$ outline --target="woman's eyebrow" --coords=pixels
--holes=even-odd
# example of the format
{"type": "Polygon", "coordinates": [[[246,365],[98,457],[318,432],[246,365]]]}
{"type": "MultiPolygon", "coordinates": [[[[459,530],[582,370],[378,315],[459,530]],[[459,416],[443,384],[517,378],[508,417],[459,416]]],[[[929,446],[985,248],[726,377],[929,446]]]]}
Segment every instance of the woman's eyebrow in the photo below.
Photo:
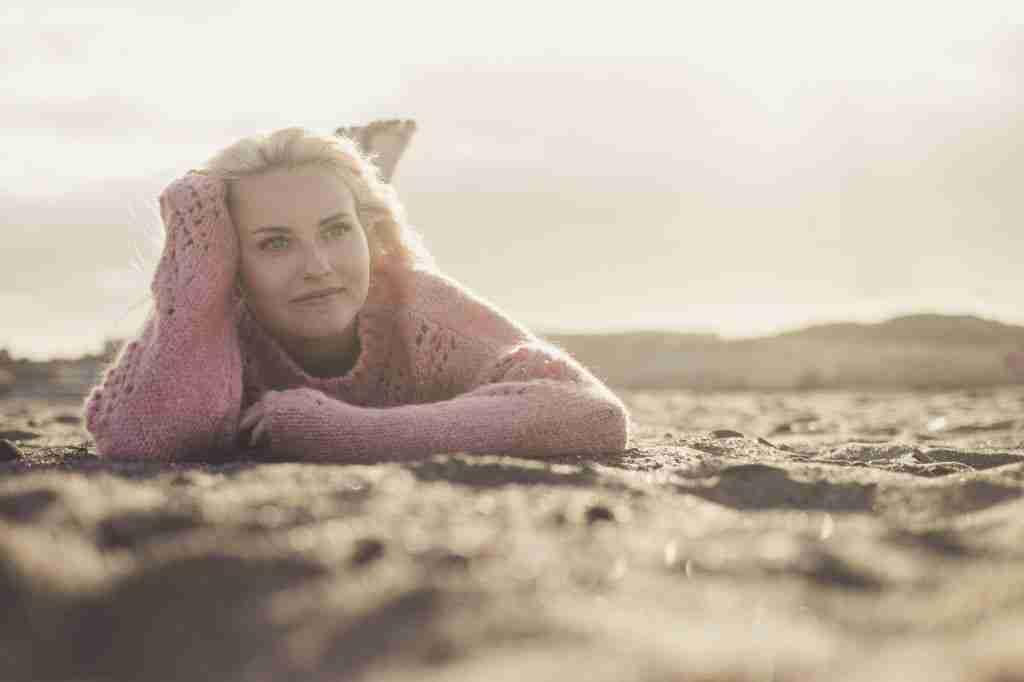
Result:
{"type": "MultiPolygon", "coordinates": [[[[348,218],[349,214],[343,211],[331,215],[324,218],[319,221],[319,225],[323,226],[339,218],[348,218]]],[[[251,234],[268,231],[291,232],[290,228],[283,226],[266,226],[253,230],[251,234]]]]}

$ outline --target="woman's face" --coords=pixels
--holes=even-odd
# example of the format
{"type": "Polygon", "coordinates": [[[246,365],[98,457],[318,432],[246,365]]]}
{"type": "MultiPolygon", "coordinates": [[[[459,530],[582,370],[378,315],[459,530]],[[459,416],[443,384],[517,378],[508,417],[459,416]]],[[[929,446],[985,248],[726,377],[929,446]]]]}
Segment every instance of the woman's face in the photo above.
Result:
{"type": "Polygon", "coordinates": [[[366,234],[357,217],[354,197],[343,181],[326,170],[313,167],[280,169],[236,180],[231,199],[231,213],[239,238],[241,256],[239,278],[246,305],[270,332],[287,343],[329,339],[350,330],[356,315],[365,302],[369,288],[370,256],[366,234]],[[308,301],[298,299],[327,288],[341,289],[338,293],[308,301]]]}

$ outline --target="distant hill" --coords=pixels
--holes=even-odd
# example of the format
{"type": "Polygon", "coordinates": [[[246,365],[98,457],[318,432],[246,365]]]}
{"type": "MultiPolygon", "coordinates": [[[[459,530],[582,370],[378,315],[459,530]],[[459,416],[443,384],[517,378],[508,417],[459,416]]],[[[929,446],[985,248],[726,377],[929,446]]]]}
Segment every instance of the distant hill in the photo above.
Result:
{"type": "Polygon", "coordinates": [[[557,344],[573,344],[581,342],[600,344],[643,346],[660,349],[705,346],[716,344],[746,344],[772,340],[803,340],[842,343],[911,343],[961,345],[989,345],[1024,344],[1024,326],[1008,324],[971,315],[958,316],[935,314],[915,314],[896,317],[877,323],[838,322],[813,325],[772,335],[747,339],[722,339],[719,335],[664,331],[645,331],[606,333],[562,333],[544,334],[545,338],[557,344]]]}
{"type": "Polygon", "coordinates": [[[971,387],[1024,382],[1019,354],[1024,350],[1024,326],[1006,324],[974,316],[921,314],[901,316],[879,323],[838,323],[815,325],[770,336],[748,339],[721,339],[715,335],[662,332],[642,332],[611,334],[551,334],[544,337],[572,354],[611,385],[635,388],[688,388],[706,390],[856,388],[906,388],[917,389],[971,387]]]}
{"type": "Polygon", "coordinates": [[[1024,346],[1024,326],[1012,325],[973,316],[954,316],[934,314],[916,314],[896,317],[876,324],[850,323],[838,323],[817,325],[776,335],[775,338],[801,339],[848,343],[915,343],[945,345],[993,345],[1018,344],[1024,346]]]}

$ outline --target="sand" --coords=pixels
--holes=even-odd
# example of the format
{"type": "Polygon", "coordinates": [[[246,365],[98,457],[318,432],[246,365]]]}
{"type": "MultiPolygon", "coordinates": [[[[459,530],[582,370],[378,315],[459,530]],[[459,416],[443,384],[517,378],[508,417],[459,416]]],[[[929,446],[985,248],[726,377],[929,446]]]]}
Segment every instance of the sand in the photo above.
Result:
{"type": "Polygon", "coordinates": [[[1022,680],[1024,672],[1024,387],[940,393],[764,392],[702,394],[667,391],[622,393],[636,420],[634,448],[618,456],[535,459],[449,454],[410,464],[319,465],[243,462],[212,465],[162,465],[99,460],[77,421],[75,402],[10,398],[0,401],[0,437],[13,442],[0,453],[0,679],[227,680],[628,680],[1022,680]]]}

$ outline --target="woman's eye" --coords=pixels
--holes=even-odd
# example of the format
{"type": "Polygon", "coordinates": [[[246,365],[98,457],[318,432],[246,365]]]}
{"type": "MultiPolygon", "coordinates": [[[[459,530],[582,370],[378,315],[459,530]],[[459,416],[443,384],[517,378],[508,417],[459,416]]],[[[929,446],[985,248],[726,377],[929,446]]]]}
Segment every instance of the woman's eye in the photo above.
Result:
{"type": "MultiPolygon", "coordinates": [[[[276,243],[287,242],[287,238],[278,236],[266,240],[260,244],[261,249],[268,250],[266,249],[276,243]]],[[[269,250],[279,250],[276,248],[272,248],[269,250]]]]}
{"type": "Polygon", "coordinates": [[[328,232],[333,232],[337,234],[343,234],[349,231],[350,227],[347,223],[335,223],[328,228],[328,232]]]}

